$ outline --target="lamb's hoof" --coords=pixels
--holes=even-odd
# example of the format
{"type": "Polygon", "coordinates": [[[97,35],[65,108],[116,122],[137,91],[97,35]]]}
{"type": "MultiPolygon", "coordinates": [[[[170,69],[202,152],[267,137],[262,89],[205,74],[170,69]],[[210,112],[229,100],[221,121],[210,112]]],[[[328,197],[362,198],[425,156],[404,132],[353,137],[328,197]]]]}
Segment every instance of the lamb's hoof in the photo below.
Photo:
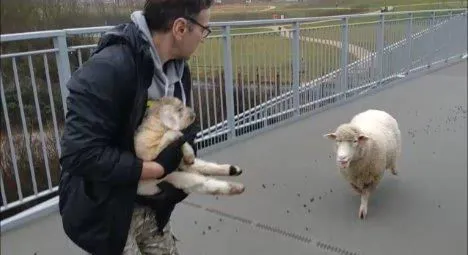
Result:
{"type": "Polygon", "coordinates": [[[361,219],[365,219],[367,215],[367,208],[363,206],[361,206],[359,210],[359,218],[361,219]]]}
{"type": "Polygon", "coordinates": [[[245,186],[243,184],[237,183],[230,183],[229,195],[237,195],[243,193],[245,190],[245,186]]]}
{"type": "Polygon", "coordinates": [[[184,157],[183,155],[183,160],[186,165],[190,165],[194,164],[195,159],[195,155],[191,153],[185,153],[184,157]]]}
{"type": "Polygon", "coordinates": [[[191,165],[194,164],[194,157],[184,157],[183,159],[185,164],[187,165],[191,165]]]}
{"type": "Polygon", "coordinates": [[[242,169],[241,169],[237,166],[235,166],[231,165],[229,169],[229,175],[232,176],[240,176],[238,175],[242,174],[242,169]]]}
{"type": "Polygon", "coordinates": [[[395,176],[398,176],[398,171],[397,173],[396,169],[391,169],[391,173],[395,176]]]}

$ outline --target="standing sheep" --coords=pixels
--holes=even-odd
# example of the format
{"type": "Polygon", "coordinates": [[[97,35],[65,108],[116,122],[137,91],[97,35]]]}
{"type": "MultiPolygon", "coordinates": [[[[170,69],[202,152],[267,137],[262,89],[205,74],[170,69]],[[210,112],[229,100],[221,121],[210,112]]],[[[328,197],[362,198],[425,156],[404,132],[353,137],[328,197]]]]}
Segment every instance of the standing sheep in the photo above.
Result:
{"type": "Polygon", "coordinates": [[[327,138],[336,141],[336,163],[341,173],[355,191],[361,195],[361,202],[359,212],[359,217],[363,220],[366,216],[369,197],[371,192],[373,192],[379,183],[386,169],[390,170],[393,175],[397,175],[396,164],[401,152],[401,134],[396,120],[390,115],[383,111],[370,109],[355,115],[350,122],[339,125],[335,132],[324,135],[327,138]]]}

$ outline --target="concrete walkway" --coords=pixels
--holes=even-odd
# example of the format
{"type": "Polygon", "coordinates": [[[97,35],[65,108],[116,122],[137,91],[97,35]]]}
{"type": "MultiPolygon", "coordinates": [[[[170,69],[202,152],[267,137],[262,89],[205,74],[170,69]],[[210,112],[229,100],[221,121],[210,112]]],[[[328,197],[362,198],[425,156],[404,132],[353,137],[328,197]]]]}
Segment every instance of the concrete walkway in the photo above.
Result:
{"type": "Polygon", "coordinates": [[[174,223],[176,234],[180,241],[181,254],[205,255],[272,254],[353,254],[382,255],[409,254],[413,255],[466,254],[467,174],[467,122],[467,82],[465,62],[404,83],[348,104],[320,113],[305,120],[258,136],[248,141],[226,148],[205,158],[222,162],[235,162],[246,168],[243,175],[235,179],[244,182],[248,187],[242,196],[213,198],[208,196],[192,195],[185,204],[176,208],[174,223]],[[387,173],[377,192],[370,199],[368,219],[364,221],[358,219],[359,197],[354,194],[338,173],[334,165],[331,143],[322,138],[322,134],[331,131],[340,123],[348,120],[356,113],[369,108],[385,109],[398,119],[403,135],[403,155],[399,165],[400,176],[394,177],[387,173]]]}
{"type": "MultiPolygon", "coordinates": [[[[467,202],[467,90],[466,61],[394,86],[378,93],[338,107],[327,110],[298,122],[268,132],[204,157],[211,160],[236,163],[245,168],[244,174],[233,179],[244,182],[247,188],[243,195],[231,197],[212,197],[193,194],[182,204],[175,209],[173,225],[181,255],[320,255],[327,254],[356,255],[413,255],[466,254],[467,202]],[[392,176],[387,173],[377,191],[371,196],[367,220],[358,220],[359,197],[354,194],[335,168],[331,143],[321,136],[325,133],[331,131],[339,124],[348,120],[356,113],[369,108],[383,109],[394,115],[399,122],[403,138],[403,155],[398,167],[400,176],[392,176]]],[[[1,254],[9,255],[24,254],[48,255],[83,254],[64,235],[58,213],[53,213],[22,228],[1,233],[1,254]]]]}

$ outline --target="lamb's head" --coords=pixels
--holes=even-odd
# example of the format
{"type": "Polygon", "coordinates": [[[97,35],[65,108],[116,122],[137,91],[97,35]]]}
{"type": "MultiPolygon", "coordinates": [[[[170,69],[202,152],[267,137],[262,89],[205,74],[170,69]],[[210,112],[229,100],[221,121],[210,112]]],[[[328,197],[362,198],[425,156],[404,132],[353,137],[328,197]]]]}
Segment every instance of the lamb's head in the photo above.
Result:
{"type": "Polygon", "coordinates": [[[196,116],[195,111],[191,108],[185,105],[182,101],[175,97],[163,97],[154,101],[153,105],[148,109],[147,114],[155,117],[159,119],[162,125],[169,129],[174,130],[181,130],[187,127],[194,122],[196,116]]]}
{"type": "Polygon", "coordinates": [[[351,161],[356,160],[360,156],[365,145],[369,138],[369,137],[365,135],[356,127],[350,124],[346,123],[339,126],[334,133],[325,134],[324,137],[325,137],[336,142],[335,148],[336,154],[336,163],[339,168],[348,168],[351,161]]]}

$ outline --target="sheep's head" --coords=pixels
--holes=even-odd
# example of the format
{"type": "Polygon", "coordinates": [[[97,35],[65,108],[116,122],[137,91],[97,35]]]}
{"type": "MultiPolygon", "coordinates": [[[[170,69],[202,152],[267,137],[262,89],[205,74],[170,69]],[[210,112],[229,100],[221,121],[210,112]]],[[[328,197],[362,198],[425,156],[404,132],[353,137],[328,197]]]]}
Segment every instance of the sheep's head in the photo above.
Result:
{"type": "Polygon", "coordinates": [[[161,123],[167,128],[173,130],[181,130],[187,127],[195,121],[196,115],[193,109],[185,105],[182,101],[175,97],[163,97],[154,101],[154,104],[148,109],[147,113],[148,115],[158,117],[161,123]]]}
{"type": "Polygon", "coordinates": [[[334,133],[325,134],[324,137],[325,137],[336,142],[335,146],[336,154],[336,163],[339,168],[348,168],[351,162],[359,156],[360,152],[367,141],[368,141],[369,137],[363,134],[355,127],[349,124],[343,124],[338,127],[334,133]]]}

